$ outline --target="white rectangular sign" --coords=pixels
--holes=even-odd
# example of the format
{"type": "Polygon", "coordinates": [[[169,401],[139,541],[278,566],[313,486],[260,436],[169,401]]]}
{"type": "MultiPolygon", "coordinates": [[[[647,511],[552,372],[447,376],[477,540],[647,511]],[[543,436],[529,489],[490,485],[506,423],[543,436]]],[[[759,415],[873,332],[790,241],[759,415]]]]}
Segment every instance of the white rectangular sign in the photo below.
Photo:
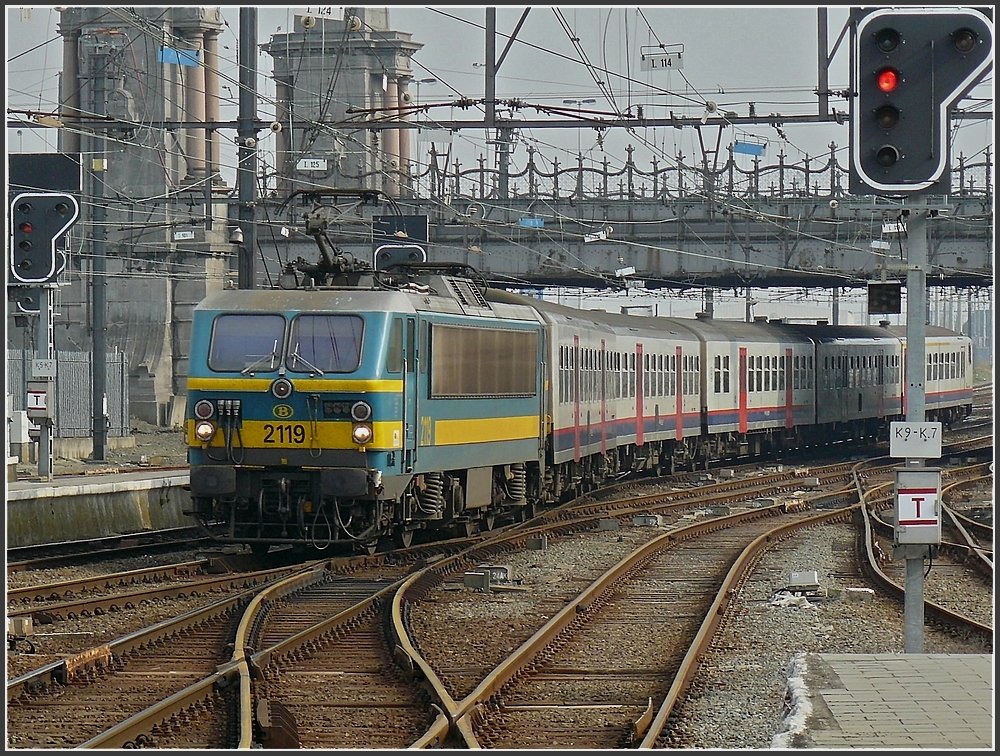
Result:
{"type": "Polygon", "coordinates": [[[321,18],[337,18],[342,12],[341,8],[336,6],[313,6],[309,7],[305,7],[304,10],[296,10],[294,15],[300,15],[313,16],[321,18]]]}
{"type": "Polygon", "coordinates": [[[32,360],[32,378],[55,378],[56,364],[56,359],[37,358],[32,360]]]}
{"type": "Polygon", "coordinates": [[[896,470],[895,544],[940,544],[941,532],[940,490],[941,486],[941,473],[939,469],[924,469],[916,470],[896,470]]]}
{"type": "Polygon", "coordinates": [[[681,70],[683,67],[683,58],[681,52],[662,52],[660,53],[647,53],[642,55],[640,63],[640,70],[646,71],[661,70],[681,70]]]}
{"type": "Polygon", "coordinates": [[[51,383],[47,381],[28,381],[27,386],[26,401],[25,410],[28,418],[48,418],[48,405],[47,400],[49,389],[51,383]]]}
{"type": "Polygon", "coordinates": [[[300,171],[323,171],[327,170],[327,159],[303,158],[298,161],[295,168],[300,171]]]}
{"type": "Polygon", "coordinates": [[[941,457],[942,451],[942,422],[891,422],[890,427],[890,456],[896,458],[905,458],[936,459],[941,457]]]}

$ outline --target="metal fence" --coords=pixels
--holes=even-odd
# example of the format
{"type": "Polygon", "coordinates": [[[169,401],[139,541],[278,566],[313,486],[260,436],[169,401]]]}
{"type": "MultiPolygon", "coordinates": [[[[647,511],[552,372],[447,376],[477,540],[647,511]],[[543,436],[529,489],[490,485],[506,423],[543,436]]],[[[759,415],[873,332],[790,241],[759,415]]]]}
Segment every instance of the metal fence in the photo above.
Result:
{"type": "MultiPolygon", "coordinates": [[[[427,158],[410,165],[410,172],[402,178],[404,196],[449,202],[451,197],[466,197],[478,200],[522,199],[593,199],[626,200],[648,198],[662,201],[687,200],[766,200],[805,198],[849,198],[846,148],[831,142],[826,153],[793,160],[782,150],[773,158],[740,159],[730,144],[722,161],[711,161],[681,154],[652,159],[647,169],[635,158],[636,147],[626,146],[624,161],[602,154],[598,160],[580,154],[566,161],[549,157],[529,144],[523,168],[502,171],[483,153],[467,168],[447,153],[441,154],[432,142],[427,158]]],[[[971,157],[961,153],[953,158],[951,173],[951,198],[980,198],[992,203],[994,158],[990,145],[971,157]]],[[[377,170],[353,174],[340,168],[339,161],[334,161],[335,185],[376,186],[382,174],[377,170]]]]}
{"type": "MultiPolygon", "coordinates": [[[[86,352],[57,351],[54,356],[56,360],[56,375],[54,387],[54,401],[50,398],[54,422],[53,437],[58,438],[90,437],[93,433],[92,412],[93,407],[91,354],[86,352]]],[[[106,356],[106,374],[107,413],[110,421],[108,437],[123,437],[131,435],[129,416],[128,372],[127,358],[124,353],[116,352],[106,356]]],[[[34,353],[8,349],[6,353],[6,391],[11,397],[11,411],[20,411],[26,409],[27,385],[34,353]]]]}

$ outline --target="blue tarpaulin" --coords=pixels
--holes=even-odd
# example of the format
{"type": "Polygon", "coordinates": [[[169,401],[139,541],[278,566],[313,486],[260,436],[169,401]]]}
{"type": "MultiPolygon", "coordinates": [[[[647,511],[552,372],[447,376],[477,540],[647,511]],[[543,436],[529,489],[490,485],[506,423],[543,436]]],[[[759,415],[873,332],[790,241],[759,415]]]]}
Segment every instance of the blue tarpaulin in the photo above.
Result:
{"type": "Polygon", "coordinates": [[[538,217],[523,217],[518,220],[519,226],[529,228],[544,228],[544,218],[538,217]]]}
{"type": "Polygon", "coordinates": [[[199,57],[200,50],[184,50],[176,49],[164,46],[159,50],[159,62],[194,67],[200,66],[199,57]]]}
{"type": "Polygon", "coordinates": [[[737,141],[733,145],[733,152],[736,153],[757,156],[761,156],[764,154],[766,145],[758,143],[737,141]]]}

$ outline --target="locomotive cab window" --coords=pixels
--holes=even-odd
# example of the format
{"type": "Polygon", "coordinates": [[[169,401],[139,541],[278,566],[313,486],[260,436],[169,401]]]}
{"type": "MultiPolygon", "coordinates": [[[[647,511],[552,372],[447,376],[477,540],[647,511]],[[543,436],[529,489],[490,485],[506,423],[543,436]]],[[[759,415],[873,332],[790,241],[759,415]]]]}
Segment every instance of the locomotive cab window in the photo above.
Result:
{"type": "Polygon", "coordinates": [[[285,318],[277,314],[241,314],[220,314],[213,322],[208,361],[209,368],[214,371],[272,371],[279,365],[284,344],[285,318]]]}
{"type": "Polygon", "coordinates": [[[289,350],[286,364],[289,370],[304,372],[340,373],[356,371],[360,363],[363,328],[363,321],[359,316],[347,315],[322,314],[318,315],[299,315],[292,321],[289,350]]]}

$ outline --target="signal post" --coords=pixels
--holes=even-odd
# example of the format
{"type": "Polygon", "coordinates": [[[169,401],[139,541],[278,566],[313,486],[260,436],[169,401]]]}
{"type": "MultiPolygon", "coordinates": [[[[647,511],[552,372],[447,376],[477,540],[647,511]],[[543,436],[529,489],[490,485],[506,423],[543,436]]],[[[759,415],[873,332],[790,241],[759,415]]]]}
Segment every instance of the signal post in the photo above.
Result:
{"type": "Polygon", "coordinates": [[[13,287],[24,287],[29,293],[20,297],[18,304],[24,312],[34,313],[33,305],[37,302],[36,358],[32,362],[26,402],[27,414],[38,426],[38,475],[52,479],[52,428],[55,397],[54,388],[55,370],[53,356],[53,321],[51,289],[65,262],[56,245],[79,217],[79,205],[74,195],[58,192],[33,191],[16,193],[10,201],[9,274],[13,287]]]}
{"type": "MultiPolygon", "coordinates": [[[[978,83],[993,65],[993,19],[976,8],[864,8],[851,8],[852,70],[849,189],[852,194],[903,198],[900,222],[905,222],[906,256],[906,344],[905,423],[891,423],[891,456],[906,458],[904,467],[897,469],[894,550],[906,560],[904,608],[904,652],[922,653],[924,613],[924,561],[940,543],[940,469],[924,467],[924,460],[941,456],[941,423],[925,423],[926,279],[928,268],[927,219],[946,208],[946,195],[950,193],[950,109],[978,83]],[[937,204],[913,198],[940,195],[937,204]]],[[[891,290],[869,286],[869,292],[891,300],[891,290]]]]}

